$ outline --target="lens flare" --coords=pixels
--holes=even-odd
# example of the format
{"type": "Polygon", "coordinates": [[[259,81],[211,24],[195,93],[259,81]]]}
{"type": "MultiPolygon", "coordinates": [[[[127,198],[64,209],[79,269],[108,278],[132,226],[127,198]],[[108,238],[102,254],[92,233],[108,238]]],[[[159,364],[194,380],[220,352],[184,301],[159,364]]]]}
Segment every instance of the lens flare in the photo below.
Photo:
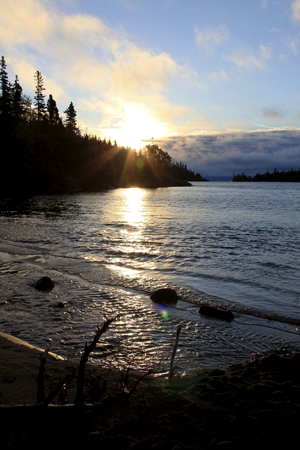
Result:
{"type": "Polygon", "coordinates": [[[169,316],[166,305],[162,304],[160,306],[159,304],[159,309],[161,314],[164,321],[167,321],[169,317],[169,316]]]}

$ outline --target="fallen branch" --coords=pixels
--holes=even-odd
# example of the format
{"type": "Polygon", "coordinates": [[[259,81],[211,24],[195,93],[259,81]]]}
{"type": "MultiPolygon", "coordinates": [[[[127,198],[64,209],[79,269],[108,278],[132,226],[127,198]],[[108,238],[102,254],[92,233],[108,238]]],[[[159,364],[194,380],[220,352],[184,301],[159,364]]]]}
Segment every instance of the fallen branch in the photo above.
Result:
{"type": "Polygon", "coordinates": [[[109,326],[116,318],[109,319],[103,324],[102,328],[98,330],[92,342],[89,346],[85,345],[85,350],[81,358],[78,370],[77,389],[75,400],[75,405],[83,405],[85,397],[84,394],[84,378],[85,366],[88,360],[90,354],[95,348],[102,334],[107,330],[109,326]]]}
{"type": "Polygon", "coordinates": [[[169,383],[173,377],[174,371],[174,369],[173,364],[175,355],[177,350],[179,337],[181,330],[181,326],[179,325],[178,324],[177,329],[176,339],[175,343],[171,359],[170,366],[170,368],[169,383]]]}

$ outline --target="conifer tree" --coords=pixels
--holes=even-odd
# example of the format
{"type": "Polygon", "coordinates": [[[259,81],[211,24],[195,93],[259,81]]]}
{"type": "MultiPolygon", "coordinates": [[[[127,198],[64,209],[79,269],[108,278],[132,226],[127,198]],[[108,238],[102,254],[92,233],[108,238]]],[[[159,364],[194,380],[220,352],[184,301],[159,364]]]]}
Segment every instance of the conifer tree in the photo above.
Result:
{"type": "Polygon", "coordinates": [[[76,121],[77,114],[74,107],[73,103],[71,102],[69,106],[64,112],[66,114],[65,125],[68,128],[74,131],[76,131],[77,127],[77,119],[76,121]]]}
{"type": "Polygon", "coordinates": [[[36,110],[37,114],[37,118],[38,120],[42,120],[45,116],[46,110],[45,100],[45,96],[43,93],[44,89],[45,91],[44,85],[44,81],[42,76],[40,72],[36,70],[35,76],[36,84],[35,95],[34,97],[36,110]]]}
{"type": "Polygon", "coordinates": [[[50,94],[47,103],[47,108],[49,121],[51,125],[59,124],[60,122],[59,111],[56,105],[56,101],[53,98],[52,94],[50,94]]]}
{"type": "Polygon", "coordinates": [[[0,71],[1,91],[0,106],[0,110],[2,117],[6,117],[8,116],[10,112],[11,102],[11,86],[8,80],[8,75],[6,69],[6,64],[4,56],[1,57],[0,71]]]}
{"type": "Polygon", "coordinates": [[[12,88],[12,111],[14,116],[18,119],[22,118],[24,107],[24,103],[22,94],[23,90],[19,83],[18,75],[16,75],[14,84],[12,88]]]}

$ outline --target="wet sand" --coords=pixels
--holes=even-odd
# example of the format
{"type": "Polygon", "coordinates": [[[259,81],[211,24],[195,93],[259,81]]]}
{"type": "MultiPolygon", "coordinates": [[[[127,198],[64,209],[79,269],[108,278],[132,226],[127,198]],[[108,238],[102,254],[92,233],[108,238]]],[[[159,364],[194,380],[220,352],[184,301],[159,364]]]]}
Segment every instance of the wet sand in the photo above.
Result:
{"type": "Polygon", "coordinates": [[[76,364],[48,353],[44,376],[45,398],[66,375],[75,371],[75,375],[70,384],[57,395],[49,407],[31,406],[36,403],[37,379],[42,351],[0,332],[0,383],[1,447],[15,449],[27,447],[35,448],[48,447],[87,448],[144,450],[151,449],[196,449],[259,448],[283,445],[289,449],[299,440],[300,392],[300,354],[285,355],[271,354],[263,358],[243,364],[233,365],[224,371],[216,370],[210,373],[201,373],[197,376],[176,380],[169,386],[167,378],[158,380],[150,375],[145,378],[131,391],[138,376],[126,378],[126,373],[102,369],[98,366],[87,366],[85,388],[86,406],[81,408],[73,406],[76,393],[76,364]]]}

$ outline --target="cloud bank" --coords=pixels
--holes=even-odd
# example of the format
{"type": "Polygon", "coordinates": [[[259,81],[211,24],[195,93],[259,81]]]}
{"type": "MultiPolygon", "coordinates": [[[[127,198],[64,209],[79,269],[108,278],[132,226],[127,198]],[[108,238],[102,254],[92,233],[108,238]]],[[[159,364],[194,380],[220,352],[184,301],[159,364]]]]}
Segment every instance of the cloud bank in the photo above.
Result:
{"type": "Polygon", "coordinates": [[[233,172],[236,174],[244,172],[248,175],[253,175],[276,169],[280,170],[300,169],[300,129],[296,130],[280,130],[252,131],[248,132],[240,131],[192,136],[176,136],[155,141],[160,145],[174,157],[177,162],[184,161],[188,166],[201,173],[201,175],[208,178],[216,176],[232,176],[233,172]]]}

